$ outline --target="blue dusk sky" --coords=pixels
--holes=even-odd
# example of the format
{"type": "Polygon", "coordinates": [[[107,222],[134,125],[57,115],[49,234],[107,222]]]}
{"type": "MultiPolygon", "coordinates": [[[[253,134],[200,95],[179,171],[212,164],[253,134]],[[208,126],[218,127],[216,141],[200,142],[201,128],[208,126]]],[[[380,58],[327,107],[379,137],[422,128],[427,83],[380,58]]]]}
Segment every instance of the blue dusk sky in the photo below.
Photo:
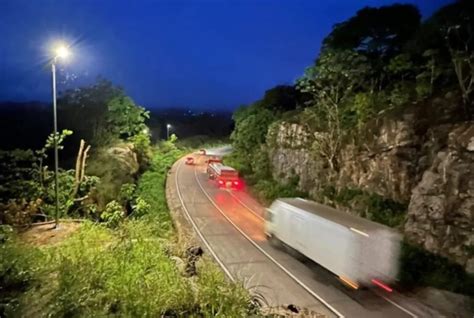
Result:
{"type": "MultiPolygon", "coordinates": [[[[74,44],[74,53],[70,60],[59,65],[59,91],[91,83],[100,75],[123,87],[136,102],[148,108],[179,107],[230,110],[259,99],[267,89],[279,84],[292,84],[314,60],[319,51],[321,42],[335,24],[349,18],[364,6],[380,6],[396,3],[390,0],[252,0],[166,0],[0,0],[0,33],[2,38],[0,48],[0,100],[21,101],[38,100],[48,102],[50,98],[50,72],[47,64],[49,49],[56,40],[61,39],[74,44]]],[[[425,19],[442,6],[451,2],[447,0],[411,0],[402,2],[416,5],[425,19]]]]}

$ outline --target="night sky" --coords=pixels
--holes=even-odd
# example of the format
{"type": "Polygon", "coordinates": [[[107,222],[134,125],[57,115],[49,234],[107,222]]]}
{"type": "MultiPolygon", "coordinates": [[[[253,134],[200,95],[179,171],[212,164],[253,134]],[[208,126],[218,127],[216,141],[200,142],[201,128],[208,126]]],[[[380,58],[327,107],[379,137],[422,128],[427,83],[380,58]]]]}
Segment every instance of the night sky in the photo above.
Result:
{"type": "MultiPolygon", "coordinates": [[[[0,100],[21,101],[33,100],[50,101],[50,74],[47,65],[48,49],[55,40],[62,39],[75,44],[73,58],[60,66],[59,91],[93,82],[100,75],[122,86],[136,102],[148,108],[173,107],[228,109],[257,100],[268,89],[279,84],[292,84],[314,60],[318,53],[322,39],[330,32],[332,25],[350,17],[363,6],[377,6],[391,4],[394,0],[310,0],[306,1],[250,0],[229,1],[225,0],[188,1],[172,0],[167,1],[135,0],[0,0],[0,100]]],[[[411,0],[405,2],[417,5],[425,18],[440,7],[453,1],[445,0],[411,0]]]]}

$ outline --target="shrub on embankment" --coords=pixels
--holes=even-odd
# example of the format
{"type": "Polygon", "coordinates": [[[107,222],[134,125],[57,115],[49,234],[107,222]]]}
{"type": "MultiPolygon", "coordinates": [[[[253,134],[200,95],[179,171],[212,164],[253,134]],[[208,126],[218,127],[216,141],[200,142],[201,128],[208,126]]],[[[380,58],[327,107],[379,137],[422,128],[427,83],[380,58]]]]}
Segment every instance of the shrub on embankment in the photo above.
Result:
{"type": "Polygon", "coordinates": [[[2,284],[0,306],[0,316],[39,316],[68,317],[127,316],[145,317],[172,316],[247,316],[252,314],[249,294],[241,285],[228,282],[215,264],[205,257],[197,263],[197,275],[190,277],[184,276],[180,264],[184,263],[183,246],[179,246],[166,203],[164,186],[168,170],[176,159],[185,153],[168,142],[157,147],[150,166],[139,180],[134,196],[139,197],[148,204],[147,213],[142,215],[130,215],[111,227],[89,221],[84,222],[79,230],[59,244],[28,248],[11,234],[5,235],[0,246],[0,272],[2,284]]]}

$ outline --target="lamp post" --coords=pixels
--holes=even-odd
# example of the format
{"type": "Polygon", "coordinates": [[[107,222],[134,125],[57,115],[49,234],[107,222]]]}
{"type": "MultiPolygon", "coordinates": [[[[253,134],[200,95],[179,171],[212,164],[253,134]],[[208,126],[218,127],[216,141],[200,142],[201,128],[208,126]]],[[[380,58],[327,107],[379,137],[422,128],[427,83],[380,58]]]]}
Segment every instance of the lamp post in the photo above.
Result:
{"type": "Polygon", "coordinates": [[[167,126],[167,140],[169,140],[169,131],[172,126],[170,125],[172,124],[167,124],[166,128],[167,126]]]}
{"type": "Polygon", "coordinates": [[[59,223],[59,208],[58,185],[58,143],[57,120],[57,109],[56,86],[56,66],[57,60],[61,58],[63,59],[68,57],[70,53],[66,46],[60,45],[55,50],[55,54],[52,60],[51,68],[52,74],[53,115],[54,135],[54,154],[55,188],[55,228],[57,228],[59,223]]]}

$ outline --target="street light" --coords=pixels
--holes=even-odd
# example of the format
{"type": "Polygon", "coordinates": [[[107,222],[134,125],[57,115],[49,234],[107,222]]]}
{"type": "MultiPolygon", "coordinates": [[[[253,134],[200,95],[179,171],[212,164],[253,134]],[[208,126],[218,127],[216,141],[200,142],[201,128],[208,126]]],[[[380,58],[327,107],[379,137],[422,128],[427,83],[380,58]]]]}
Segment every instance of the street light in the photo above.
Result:
{"type": "Polygon", "coordinates": [[[166,128],[167,126],[167,140],[169,140],[169,131],[172,126],[170,125],[172,124],[167,124],[166,128]]]}
{"type": "Polygon", "coordinates": [[[57,120],[57,112],[56,89],[56,64],[59,59],[66,59],[70,54],[68,47],[64,45],[58,45],[54,50],[54,56],[52,60],[51,68],[52,72],[52,85],[53,105],[54,127],[54,154],[55,176],[55,228],[59,227],[58,226],[59,220],[59,208],[58,185],[58,143],[57,120]]]}

